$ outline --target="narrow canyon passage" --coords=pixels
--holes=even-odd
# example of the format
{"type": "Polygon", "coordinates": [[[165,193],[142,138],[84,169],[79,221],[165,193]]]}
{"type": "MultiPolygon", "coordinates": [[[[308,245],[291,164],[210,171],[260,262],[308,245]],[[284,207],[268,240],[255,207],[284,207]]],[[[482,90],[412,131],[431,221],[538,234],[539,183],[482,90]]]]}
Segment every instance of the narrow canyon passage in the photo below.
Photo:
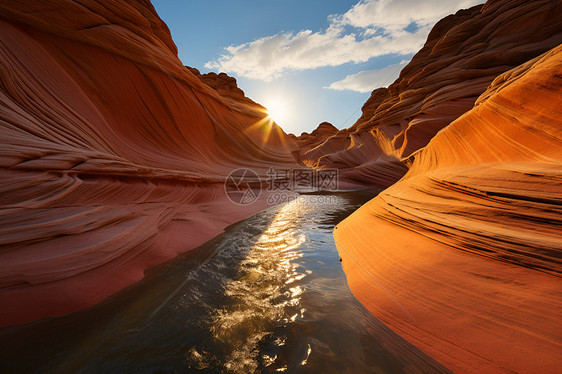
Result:
{"type": "Polygon", "coordinates": [[[192,252],[151,270],[143,281],[118,293],[99,305],[70,315],[0,330],[0,352],[1,372],[49,373],[120,373],[229,372],[240,373],[263,372],[356,373],[408,373],[449,372],[444,367],[392,332],[368,312],[349,291],[332,235],[333,227],[373,195],[355,192],[329,195],[301,195],[297,200],[268,209],[229,227],[224,233],[192,252]]]}

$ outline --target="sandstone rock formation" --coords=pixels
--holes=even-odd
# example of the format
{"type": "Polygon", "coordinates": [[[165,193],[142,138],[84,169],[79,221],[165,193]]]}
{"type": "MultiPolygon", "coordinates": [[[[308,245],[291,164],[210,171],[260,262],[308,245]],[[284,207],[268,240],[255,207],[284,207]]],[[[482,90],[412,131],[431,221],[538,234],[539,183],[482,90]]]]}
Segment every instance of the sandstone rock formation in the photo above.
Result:
{"type": "Polygon", "coordinates": [[[266,113],[267,109],[245,96],[245,93],[238,87],[236,79],[224,73],[217,74],[213,72],[201,74],[199,70],[193,67],[185,66],[189,70],[204,83],[213,89],[222,96],[223,99],[229,103],[231,107],[235,107],[241,110],[248,110],[266,113]]]}
{"type": "MultiPolygon", "coordinates": [[[[414,158],[413,165],[405,177],[365,205],[337,226],[334,234],[352,292],[376,317],[455,372],[504,372],[537,373],[557,372],[562,366],[562,333],[559,314],[562,307],[562,207],[562,45],[497,77],[479,98],[473,108],[437,134],[414,158]]],[[[530,13],[526,2],[506,14],[494,13],[506,23],[516,14],[530,13]]],[[[492,11],[512,2],[494,1],[485,10],[492,11]]]]}
{"type": "Polygon", "coordinates": [[[378,187],[387,187],[402,177],[406,171],[409,156],[426,145],[438,132],[464,113],[471,109],[478,97],[498,75],[523,63],[547,51],[562,42],[562,17],[552,16],[562,14],[562,2],[549,0],[523,0],[505,1],[500,0],[487,3],[485,7],[477,6],[444,18],[434,26],[424,46],[401,72],[399,78],[386,89],[375,90],[363,108],[363,115],[351,128],[341,131],[304,155],[303,160],[305,164],[340,168],[342,177],[378,187]]]}
{"type": "Polygon", "coordinates": [[[145,269],[205,242],[230,224],[265,206],[264,202],[246,206],[233,205],[225,196],[224,180],[233,169],[247,166],[262,174],[271,166],[294,167],[295,142],[300,148],[300,162],[317,167],[339,167],[345,179],[375,186],[389,186],[408,172],[405,177],[337,226],[335,237],[352,292],[369,310],[395,331],[456,372],[554,372],[562,366],[562,355],[559,313],[562,306],[561,282],[562,111],[562,25],[560,1],[497,0],[445,18],[434,27],[426,44],[389,88],[375,90],[364,106],[361,118],[349,129],[338,131],[327,123],[300,137],[290,137],[268,119],[262,107],[245,97],[232,78],[222,74],[203,74],[182,65],[167,29],[148,2],[101,2],[82,0],[51,11],[50,3],[0,1],[0,139],[0,208],[0,327],[63,314],[87,307],[141,278],[145,269]]]}
{"type": "MultiPolygon", "coordinates": [[[[292,134],[288,134],[290,138],[295,141],[296,145],[298,146],[300,159],[302,159],[302,157],[305,153],[321,144],[328,138],[332,136],[338,132],[338,129],[330,123],[326,122],[322,122],[317,128],[310,133],[304,132],[298,137],[292,134]]],[[[309,166],[314,166],[309,163],[302,161],[309,166]]]]}
{"type": "Polygon", "coordinates": [[[36,1],[1,1],[0,6],[0,139],[1,250],[0,255],[0,327],[66,313],[89,306],[141,278],[145,269],[195,247],[217,234],[226,226],[264,207],[264,202],[244,207],[232,204],[226,199],[223,183],[230,171],[243,165],[264,174],[269,166],[293,166],[292,142],[280,128],[269,121],[266,114],[247,100],[239,100],[239,91],[229,96],[202,83],[177,57],[177,51],[167,28],[148,1],[122,2],[71,1],[53,10],[53,4],[36,1]]]}

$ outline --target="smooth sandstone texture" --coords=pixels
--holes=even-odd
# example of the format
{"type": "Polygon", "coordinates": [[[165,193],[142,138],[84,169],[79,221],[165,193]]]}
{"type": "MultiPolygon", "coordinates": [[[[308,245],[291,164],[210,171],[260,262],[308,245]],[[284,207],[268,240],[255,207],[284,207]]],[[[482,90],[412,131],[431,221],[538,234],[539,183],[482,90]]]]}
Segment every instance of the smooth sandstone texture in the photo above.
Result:
{"type": "Polygon", "coordinates": [[[188,70],[192,72],[202,82],[212,88],[221,95],[223,99],[229,103],[231,107],[234,107],[241,111],[247,111],[262,112],[264,113],[268,110],[244,95],[246,94],[237,86],[237,82],[235,78],[229,76],[225,73],[221,73],[217,74],[213,72],[201,74],[199,70],[192,67],[186,66],[188,70]]]}
{"type": "Polygon", "coordinates": [[[399,77],[390,87],[375,90],[364,106],[361,118],[348,129],[342,130],[302,156],[304,163],[318,167],[335,167],[340,168],[342,177],[368,185],[386,188],[401,178],[408,171],[409,158],[413,153],[422,148],[442,129],[474,106],[476,100],[497,76],[549,50],[562,42],[562,16],[562,2],[549,0],[500,0],[487,3],[485,7],[477,6],[444,18],[433,27],[424,46],[401,72],[399,77]]]}
{"type": "Polygon", "coordinates": [[[313,167],[313,165],[308,158],[303,158],[303,155],[312,149],[323,143],[324,141],[338,132],[338,129],[330,123],[324,122],[319,124],[317,128],[310,133],[304,132],[298,137],[293,134],[288,134],[291,139],[294,140],[299,150],[299,161],[304,164],[308,166],[313,167]]]}
{"type": "Polygon", "coordinates": [[[232,169],[248,166],[264,176],[269,167],[291,167],[296,165],[291,152],[296,149],[294,144],[256,103],[225,97],[195,76],[177,57],[177,51],[167,28],[148,1],[70,1],[57,4],[37,1],[1,1],[0,6],[0,137],[2,144],[0,148],[0,326],[12,325],[50,316],[56,316],[87,307],[143,277],[144,270],[195,247],[221,232],[224,227],[266,207],[264,200],[248,206],[237,206],[226,198],[223,182],[232,169]]]}
{"type": "Polygon", "coordinates": [[[403,179],[366,204],[337,226],[334,233],[351,290],[376,317],[455,372],[482,372],[555,373],[562,367],[562,328],[560,317],[562,306],[562,148],[562,45],[497,77],[477,101],[473,108],[436,135],[415,157],[412,167],[403,179]]]}

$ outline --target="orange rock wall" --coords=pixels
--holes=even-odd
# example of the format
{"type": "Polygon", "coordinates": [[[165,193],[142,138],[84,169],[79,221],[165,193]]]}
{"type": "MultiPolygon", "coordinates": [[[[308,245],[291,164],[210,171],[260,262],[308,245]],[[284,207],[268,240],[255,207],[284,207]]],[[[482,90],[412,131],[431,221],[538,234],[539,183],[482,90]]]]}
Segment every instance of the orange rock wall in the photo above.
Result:
{"type": "Polygon", "coordinates": [[[148,1],[124,2],[73,1],[57,3],[1,1],[0,6],[0,139],[0,223],[0,327],[71,312],[91,305],[141,278],[145,269],[193,248],[221,232],[224,227],[264,207],[264,202],[244,207],[231,204],[225,196],[223,182],[230,171],[239,167],[249,167],[262,174],[271,166],[289,167],[295,164],[291,152],[294,145],[281,129],[266,118],[266,113],[242,102],[235,105],[193,75],[177,58],[177,51],[167,28],[148,1]]]}
{"type": "Polygon", "coordinates": [[[378,187],[388,187],[402,177],[408,169],[409,158],[413,153],[422,148],[442,129],[473,107],[476,100],[497,76],[547,51],[562,42],[562,17],[553,16],[562,13],[562,2],[549,0],[501,0],[487,3],[485,7],[477,6],[444,18],[433,27],[424,46],[401,72],[399,78],[386,89],[376,89],[365,104],[361,118],[351,127],[338,133],[304,155],[305,163],[319,167],[336,167],[341,169],[340,175],[347,179],[378,187]]]}
{"type": "Polygon", "coordinates": [[[292,134],[288,134],[291,138],[296,144],[299,150],[299,160],[304,164],[308,166],[313,167],[314,166],[307,157],[303,157],[308,151],[316,147],[324,142],[324,141],[338,132],[338,129],[330,123],[324,122],[319,124],[317,128],[310,133],[304,132],[298,137],[292,134]]]}
{"type": "Polygon", "coordinates": [[[562,365],[562,336],[559,313],[562,303],[562,231],[562,169],[562,45],[497,77],[476,102],[474,107],[436,135],[415,157],[411,168],[405,177],[366,204],[336,227],[335,237],[351,290],[376,317],[455,372],[518,372],[522,373],[557,372],[562,365]]]}

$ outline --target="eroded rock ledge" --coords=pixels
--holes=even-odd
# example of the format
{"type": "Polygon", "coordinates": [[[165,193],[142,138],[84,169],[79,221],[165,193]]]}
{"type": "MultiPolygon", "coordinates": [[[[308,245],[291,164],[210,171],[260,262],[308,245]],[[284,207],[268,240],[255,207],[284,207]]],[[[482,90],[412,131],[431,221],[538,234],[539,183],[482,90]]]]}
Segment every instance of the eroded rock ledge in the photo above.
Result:
{"type": "Polygon", "coordinates": [[[145,269],[193,248],[221,232],[224,227],[264,207],[265,202],[243,207],[233,204],[226,198],[223,183],[230,170],[246,166],[262,174],[271,166],[292,167],[294,144],[279,127],[272,124],[257,104],[234,96],[226,97],[198,79],[177,57],[177,51],[167,28],[148,1],[122,2],[69,1],[53,10],[53,4],[36,1],[0,2],[0,114],[2,146],[0,150],[1,239],[0,262],[0,326],[21,323],[44,317],[60,315],[87,307],[141,278],[145,269]]]}
{"type": "Polygon", "coordinates": [[[322,144],[306,152],[302,157],[304,163],[318,167],[338,167],[344,178],[377,187],[388,187],[401,178],[408,170],[409,158],[413,153],[422,148],[442,129],[474,106],[476,100],[487,88],[497,76],[549,50],[562,42],[562,18],[552,16],[562,13],[562,3],[558,1],[542,0],[499,0],[458,12],[443,19],[434,26],[424,46],[401,72],[399,77],[390,87],[375,90],[365,104],[361,118],[348,129],[342,130],[328,139],[322,144]]]}
{"type": "Polygon", "coordinates": [[[351,290],[371,312],[394,330],[456,372],[556,372],[562,365],[562,333],[559,315],[562,304],[562,232],[562,170],[562,45],[499,76],[479,98],[473,108],[441,131],[415,157],[412,167],[403,179],[384,191],[337,226],[335,236],[351,290]]]}

